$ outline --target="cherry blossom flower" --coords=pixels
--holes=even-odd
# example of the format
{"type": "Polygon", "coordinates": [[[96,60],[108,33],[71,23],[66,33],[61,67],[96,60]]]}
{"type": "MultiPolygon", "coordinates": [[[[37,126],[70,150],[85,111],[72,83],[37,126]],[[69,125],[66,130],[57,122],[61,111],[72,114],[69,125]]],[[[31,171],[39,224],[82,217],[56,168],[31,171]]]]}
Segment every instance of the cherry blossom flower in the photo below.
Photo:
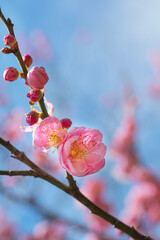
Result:
{"type": "Polygon", "coordinates": [[[58,151],[58,156],[60,163],[64,169],[65,169],[72,175],[80,177],[92,174],[97,172],[102,168],[103,168],[105,164],[105,160],[104,157],[106,153],[106,145],[102,143],[102,139],[103,137],[102,133],[95,129],[91,129],[83,127],[74,127],[68,134],[64,142],[59,146],[58,151]]]}
{"type": "Polygon", "coordinates": [[[48,117],[41,121],[41,122],[37,128],[33,131],[33,144],[34,148],[40,151],[45,152],[50,148],[53,147],[57,148],[59,145],[64,139],[67,133],[66,130],[63,129],[61,124],[59,120],[55,117],[51,116],[53,117],[48,117]]]}

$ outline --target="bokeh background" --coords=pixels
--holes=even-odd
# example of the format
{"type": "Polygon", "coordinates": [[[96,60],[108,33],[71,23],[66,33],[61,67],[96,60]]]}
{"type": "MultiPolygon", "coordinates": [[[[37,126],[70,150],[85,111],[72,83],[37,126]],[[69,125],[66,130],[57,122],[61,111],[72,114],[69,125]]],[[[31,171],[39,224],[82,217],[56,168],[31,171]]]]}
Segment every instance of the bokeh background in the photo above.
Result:
{"type": "MultiPolygon", "coordinates": [[[[48,101],[52,102],[55,110],[54,115],[59,118],[67,117],[72,119],[73,126],[84,126],[99,129],[104,135],[104,141],[108,147],[113,135],[122,118],[122,104],[123,88],[126,83],[132,88],[138,102],[136,114],[138,129],[136,137],[136,147],[142,162],[158,175],[160,168],[160,150],[159,146],[160,138],[159,90],[151,91],[151,85],[157,84],[159,75],[158,68],[160,60],[160,0],[127,0],[97,1],[93,0],[81,1],[75,0],[17,1],[1,0],[0,6],[5,16],[10,17],[15,25],[14,29],[22,54],[27,53],[33,57],[33,65],[45,67],[49,77],[49,81],[45,88],[45,95],[48,101]]],[[[17,193],[26,196],[35,191],[39,201],[54,212],[59,215],[72,220],[76,219],[79,223],[84,223],[82,213],[75,207],[71,198],[46,183],[30,178],[24,188],[11,186],[11,189],[17,193]]],[[[3,116],[10,113],[16,108],[24,114],[31,110],[26,97],[28,89],[23,80],[19,79],[12,83],[3,81],[3,70],[9,66],[20,68],[14,56],[0,54],[0,83],[1,105],[0,110],[2,125],[5,121],[3,116]]],[[[18,225],[18,231],[24,233],[30,233],[37,222],[43,219],[34,209],[12,201],[1,194],[0,199],[0,204],[5,210],[8,217],[18,225]]],[[[112,176],[112,170],[114,163],[110,161],[109,155],[106,155],[106,165],[95,177],[102,176],[107,185],[106,198],[114,205],[116,216],[119,215],[124,206],[124,199],[132,184],[119,181],[112,176]]],[[[17,147],[31,149],[32,134],[21,135],[21,140],[17,142],[17,147]]],[[[67,232],[67,239],[74,240],[82,239],[84,234],[73,227],[67,232]]],[[[4,24],[0,21],[0,48],[4,47],[3,38],[7,31],[4,24]]],[[[10,154],[2,153],[1,162],[6,161],[10,154]]],[[[155,232],[160,235],[160,226],[156,227],[155,232]]],[[[25,124],[25,116],[20,120],[21,124],[25,124]]],[[[8,168],[11,168],[13,160],[9,160],[8,168]]],[[[84,179],[77,179],[80,186],[84,179]]],[[[121,239],[128,239],[124,235],[121,239]]]]}

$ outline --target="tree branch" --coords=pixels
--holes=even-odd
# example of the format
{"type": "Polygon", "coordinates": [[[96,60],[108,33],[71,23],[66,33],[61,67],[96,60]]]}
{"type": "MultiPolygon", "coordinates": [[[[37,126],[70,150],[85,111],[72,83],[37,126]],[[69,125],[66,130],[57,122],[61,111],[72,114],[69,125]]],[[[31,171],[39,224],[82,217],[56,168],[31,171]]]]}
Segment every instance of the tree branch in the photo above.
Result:
{"type": "MultiPolygon", "coordinates": [[[[18,159],[18,160],[31,168],[37,174],[36,177],[38,177],[52,184],[73,197],[80,202],[90,210],[92,214],[94,214],[102,218],[111,224],[116,228],[127,234],[131,237],[136,240],[153,240],[150,236],[145,236],[140,233],[133,227],[131,227],[122,222],[118,219],[106,212],[102,209],[100,208],[92,202],[80,192],[78,187],[77,186],[75,181],[71,175],[67,172],[66,173],[66,177],[69,183],[69,187],[40,168],[27,157],[24,153],[25,152],[21,152],[12,145],[9,141],[5,141],[4,139],[0,138],[0,144],[2,145],[6,148],[12,153],[14,158],[18,159]]],[[[33,176],[35,175],[31,175],[29,176],[33,176]]]]}
{"type": "Polygon", "coordinates": [[[38,177],[38,175],[36,171],[30,170],[24,170],[12,171],[0,170],[0,175],[16,176],[29,176],[38,177]]]}

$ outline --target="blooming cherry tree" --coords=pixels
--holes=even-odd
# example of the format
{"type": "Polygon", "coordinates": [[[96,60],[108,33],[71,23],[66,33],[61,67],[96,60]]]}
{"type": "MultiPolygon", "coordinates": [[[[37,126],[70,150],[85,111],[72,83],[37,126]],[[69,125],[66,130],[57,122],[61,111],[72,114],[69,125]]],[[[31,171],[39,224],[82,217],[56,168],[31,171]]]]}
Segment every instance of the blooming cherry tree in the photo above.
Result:
{"type": "MultiPolygon", "coordinates": [[[[65,184],[52,175],[49,171],[43,168],[44,164],[36,163],[32,161],[22,152],[15,147],[6,139],[0,138],[0,144],[10,151],[13,157],[30,168],[26,170],[0,171],[0,175],[19,176],[30,176],[42,179],[60,189],[75,199],[90,210],[90,214],[88,218],[89,223],[89,232],[95,226],[96,231],[102,233],[106,227],[110,224],[124,233],[136,240],[152,240],[152,238],[143,234],[137,229],[136,220],[135,212],[130,212],[127,204],[122,216],[130,216],[128,222],[135,226],[130,226],[108,213],[112,208],[111,204],[104,201],[101,195],[104,183],[98,180],[94,180],[88,185],[90,186],[87,190],[82,188],[82,193],[79,189],[73,176],[82,177],[93,174],[101,170],[105,165],[105,158],[107,147],[103,140],[103,135],[99,130],[78,126],[71,128],[72,124],[71,120],[66,118],[60,119],[53,115],[53,107],[52,103],[46,101],[44,97],[45,91],[44,89],[49,79],[47,72],[43,67],[34,66],[29,70],[33,62],[32,57],[27,54],[22,56],[14,32],[12,23],[10,19],[6,19],[0,10],[0,17],[6,26],[9,32],[4,38],[5,47],[0,51],[4,54],[14,54],[21,66],[22,72],[13,67],[9,67],[5,70],[3,75],[5,80],[11,82],[15,81],[19,77],[23,78],[27,88],[30,88],[27,96],[31,110],[26,116],[26,122],[30,126],[22,127],[23,132],[33,131],[33,146],[37,152],[48,152],[53,148],[53,153],[57,150],[57,157],[60,165],[64,168],[68,184],[65,184]],[[36,102],[39,106],[39,111],[33,106],[36,102]],[[91,219],[91,212],[95,217],[91,219]]],[[[121,160],[124,174],[132,175],[134,169],[140,169],[140,165],[133,149],[135,124],[134,117],[134,101],[130,102],[133,111],[129,112],[125,109],[124,120],[113,141],[111,148],[113,155],[119,155],[121,160]]],[[[134,193],[137,193],[136,197],[131,192],[128,198],[133,202],[134,208],[143,213],[149,204],[149,214],[154,222],[159,221],[160,214],[156,207],[159,202],[159,196],[158,191],[159,183],[153,181],[148,184],[144,183],[134,188],[134,193]],[[152,188],[154,184],[154,191],[152,195],[147,194],[152,188]],[[146,189],[145,194],[141,194],[142,187],[146,189]]],[[[32,235],[22,238],[24,240],[39,240],[64,239],[64,233],[61,229],[61,223],[52,223],[42,222],[34,230],[32,235]]],[[[104,239],[94,233],[86,235],[86,239],[104,239]]]]}

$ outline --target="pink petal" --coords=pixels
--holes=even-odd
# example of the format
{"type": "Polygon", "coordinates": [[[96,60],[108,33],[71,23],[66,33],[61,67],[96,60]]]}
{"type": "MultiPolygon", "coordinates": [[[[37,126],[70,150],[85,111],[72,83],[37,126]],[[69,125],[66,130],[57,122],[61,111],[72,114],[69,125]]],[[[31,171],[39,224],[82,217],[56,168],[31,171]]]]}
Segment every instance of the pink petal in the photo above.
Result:
{"type": "Polygon", "coordinates": [[[100,144],[97,144],[95,148],[89,153],[85,159],[88,165],[93,165],[101,161],[104,157],[105,156],[107,147],[102,143],[98,143],[100,144]]]}
{"type": "Polygon", "coordinates": [[[81,159],[77,159],[73,162],[72,162],[68,159],[67,163],[70,170],[74,173],[78,173],[79,174],[85,172],[85,171],[87,168],[86,162],[85,161],[81,159]]]}
{"type": "Polygon", "coordinates": [[[71,144],[79,138],[79,136],[72,136],[74,137],[70,137],[64,144],[64,150],[63,148],[64,153],[64,157],[67,158],[68,158],[69,152],[70,154],[71,144]]]}
{"type": "Polygon", "coordinates": [[[21,131],[24,132],[31,132],[35,130],[33,129],[36,129],[39,124],[35,123],[37,124],[35,124],[31,126],[25,126],[21,127],[21,131]]]}
{"type": "Polygon", "coordinates": [[[96,173],[97,172],[105,166],[105,159],[102,159],[102,160],[93,166],[92,167],[89,172],[88,175],[91,174],[96,173]]]}
{"type": "Polygon", "coordinates": [[[49,116],[52,116],[54,111],[53,104],[45,99],[45,103],[47,106],[49,116]]]}
{"type": "Polygon", "coordinates": [[[44,150],[49,148],[48,143],[48,138],[46,133],[41,131],[36,131],[38,132],[33,132],[33,144],[34,148],[41,151],[46,151],[44,150]]]}

